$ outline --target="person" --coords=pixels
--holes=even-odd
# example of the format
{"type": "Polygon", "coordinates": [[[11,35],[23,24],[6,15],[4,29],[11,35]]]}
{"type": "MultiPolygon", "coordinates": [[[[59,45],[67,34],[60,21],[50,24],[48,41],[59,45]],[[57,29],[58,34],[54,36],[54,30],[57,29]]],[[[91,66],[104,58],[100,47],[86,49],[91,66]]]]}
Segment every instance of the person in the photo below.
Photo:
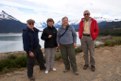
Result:
{"type": "Polygon", "coordinates": [[[63,17],[62,20],[62,25],[59,29],[57,35],[57,39],[58,45],[60,49],[63,61],[65,66],[65,70],[63,72],[65,73],[69,71],[70,69],[71,67],[72,69],[74,74],[77,75],[78,75],[77,68],[76,60],[75,53],[75,49],[74,48],[76,45],[77,36],[75,31],[73,27],[69,25],[68,21],[68,17],[63,17]]]}
{"type": "Polygon", "coordinates": [[[91,70],[94,72],[96,68],[95,67],[94,51],[94,41],[97,37],[99,32],[98,25],[96,20],[90,17],[90,13],[89,10],[85,10],[83,14],[84,16],[85,17],[81,19],[79,26],[79,37],[81,40],[82,47],[84,54],[85,65],[84,65],[83,69],[86,70],[89,66],[88,51],[89,49],[90,56],[90,60],[91,70]]]}
{"type": "Polygon", "coordinates": [[[33,19],[29,19],[28,21],[27,19],[27,28],[24,29],[22,34],[23,42],[24,50],[26,51],[27,55],[27,73],[28,77],[30,80],[31,81],[35,81],[35,77],[33,77],[33,69],[35,62],[36,59],[39,64],[40,70],[45,70],[46,69],[44,65],[45,61],[45,60],[43,56],[41,49],[40,51],[41,46],[39,45],[39,41],[38,34],[39,30],[36,28],[34,26],[35,21],[33,19]]]}
{"type": "Polygon", "coordinates": [[[56,71],[56,68],[54,68],[54,63],[55,55],[57,44],[56,38],[57,36],[57,31],[55,27],[54,26],[54,20],[52,18],[48,18],[47,21],[47,26],[43,31],[41,38],[43,40],[44,40],[45,55],[46,59],[46,71],[45,72],[47,75],[50,70],[56,71]]]}

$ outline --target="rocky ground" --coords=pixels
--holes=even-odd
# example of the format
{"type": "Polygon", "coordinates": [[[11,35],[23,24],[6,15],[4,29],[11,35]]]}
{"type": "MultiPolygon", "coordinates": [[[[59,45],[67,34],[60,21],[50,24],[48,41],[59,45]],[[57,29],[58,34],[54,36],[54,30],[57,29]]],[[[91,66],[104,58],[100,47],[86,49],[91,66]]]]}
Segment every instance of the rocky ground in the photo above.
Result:
{"type": "MultiPolygon", "coordinates": [[[[80,53],[76,56],[77,60],[79,74],[78,76],[74,75],[71,71],[67,73],[63,73],[64,67],[62,61],[57,61],[55,62],[55,66],[57,69],[57,71],[55,72],[51,71],[49,74],[45,74],[44,71],[40,71],[38,66],[35,66],[34,69],[34,76],[36,77],[36,81],[121,81],[121,46],[116,46],[112,47],[104,47],[96,48],[95,51],[96,66],[96,70],[95,72],[91,72],[90,69],[84,70],[83,69],[84,60],[83,59],[83,53],[80,53]]],[[[29,81],[26,75],[26,68],[24,68],[13,72],[1,75],[0,76],[0,81],[29,81]]]]}

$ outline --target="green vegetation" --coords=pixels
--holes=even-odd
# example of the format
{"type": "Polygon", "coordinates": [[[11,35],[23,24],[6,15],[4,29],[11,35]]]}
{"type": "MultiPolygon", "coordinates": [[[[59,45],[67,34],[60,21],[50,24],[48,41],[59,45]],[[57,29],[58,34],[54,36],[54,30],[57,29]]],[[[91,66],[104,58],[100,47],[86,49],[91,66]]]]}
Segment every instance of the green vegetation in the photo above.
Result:
{"type": "Polygon", "coordinates": [[[2,60],[0,60],[0,73],[1,73],[5,72],[3,73],[11,71],[13,69],[19,68],[26,67],[26,57],[27,56],[23,55],[19,57],[18,57],[14,55],[10,55],[10,56],[7,57],[9,58],[2,60]]]}
{"type": "Polygon", "coordinates": [[[75,49],[76,54],[80,53],[81,51],[82,53],[82,49],[81,46],[79,46],[76,48],[75,49]]]}
{"type": "Polygon", "coordinates": [[[115,36],[121,36],[121,28],[117,28],[111,29],[113,28],[109,29],[105,29],[101,30],[99,35],[102,36],[110,35],[115,36]]]}
{"type": "Polygon", "coordinates": [[[104,46],[110,46],[121,45],[121,37],[112,37],[112,39],[109,39],[104,42],[104,46]]]}
{"type": "Polygon", "coordinates": [[[61,54],[59,50],[58,52],[56,52],[55,56],[55,60],[60,60],[61,58],[61,54]]]}

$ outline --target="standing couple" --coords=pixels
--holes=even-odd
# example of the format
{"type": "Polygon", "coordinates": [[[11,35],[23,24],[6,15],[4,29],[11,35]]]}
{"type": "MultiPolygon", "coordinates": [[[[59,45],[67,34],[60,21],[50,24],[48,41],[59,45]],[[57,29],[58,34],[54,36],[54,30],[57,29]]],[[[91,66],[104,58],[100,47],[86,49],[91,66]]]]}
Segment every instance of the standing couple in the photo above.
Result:
{"type": "MultiPolygon", "coordinates": [[[[33,74],[33,68],[35,60],[35,59],[39,62],[40,70],[45,70],[46,75],[50,70],[56,71],[56,68],[54,68],[54,58],[57,45],[60,49],[63,61],[65,66],[65,70],[63,72],[65,73],[71,70],[69,69],[72,69],[73,73],[76,75],[78,75],[76,60],[74,46],[75,48],[76,44],[77,36],[75,31],[73,27],[69,25],[67,17],[63,17],[62,20],[62,25],[57,32],[56,28],[54,26],[54,20],[51,18],[47,19],[47,27],[44,29],[42,34],[41,39],[45,41],[44,45],[45,49],[45,54],[46,64],[43,57],[42,52],[41,52],[39,43],[38,34],[39,30],[34,27],[34,20],[31,20],[31,19],[27,21],[27,27],[23,32],[23,37],[24,49],[27,53],[28,60],[27,61],[27,72],[29,79],[34,81],[33,74]]],[[[86,70],[89,66],[88,59],[88,49],[90,53],[90,58],[91,70],[94,71],[95,71],[95,67],[94,52],[94,41],[96,38],[98,34],[98,26],[96,20],[90,17],[90,12],[87,10],[85,10],[83,14],[84,16],[81,21],[79,27],[79,37],[81,40],[82,45],[84,53],[85,66],[82,68],[86,70]]]]}

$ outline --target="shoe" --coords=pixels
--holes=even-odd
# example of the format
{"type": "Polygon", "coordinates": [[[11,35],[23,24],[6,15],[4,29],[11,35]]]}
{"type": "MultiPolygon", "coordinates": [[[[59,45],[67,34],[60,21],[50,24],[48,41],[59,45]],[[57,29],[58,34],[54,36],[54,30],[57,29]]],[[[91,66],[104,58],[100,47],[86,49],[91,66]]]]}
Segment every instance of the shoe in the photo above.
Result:
{"type": "Polygon", "coordinates": [[[45,74],[48,74],[50,72],[47,70],[46,69],[45,74]]]}
{"type": "Polygon", "coordinates": [[[69,69],[65,69],[63,72],[65,73],[69,71],[69,69]]]}
{"type": "Polygon", "coordinates": [[[56,71],[56,68],[52,68],[53,71],[56,71]]]}
{"type": "Polygon", "coordinates": [[[31,81],[35,81],[35,78],[34,77],[30,77],[29,80],[31,81]]]}
{"type": "Polygon", "coordinates": [[[91,65],[91,71],[94,72],[96,68],[95,67],[94,65],[91,65]]]}
{"type": "Polygon", "coordinates": [[[79,75],[79,73],[78,72],[74,72],[75,75],[79,75]]]}
{"type": "Polygon", "coordinates": [[[86,70],[89,66],[90,65],[84,65],[83,69],[86,70]]]}

